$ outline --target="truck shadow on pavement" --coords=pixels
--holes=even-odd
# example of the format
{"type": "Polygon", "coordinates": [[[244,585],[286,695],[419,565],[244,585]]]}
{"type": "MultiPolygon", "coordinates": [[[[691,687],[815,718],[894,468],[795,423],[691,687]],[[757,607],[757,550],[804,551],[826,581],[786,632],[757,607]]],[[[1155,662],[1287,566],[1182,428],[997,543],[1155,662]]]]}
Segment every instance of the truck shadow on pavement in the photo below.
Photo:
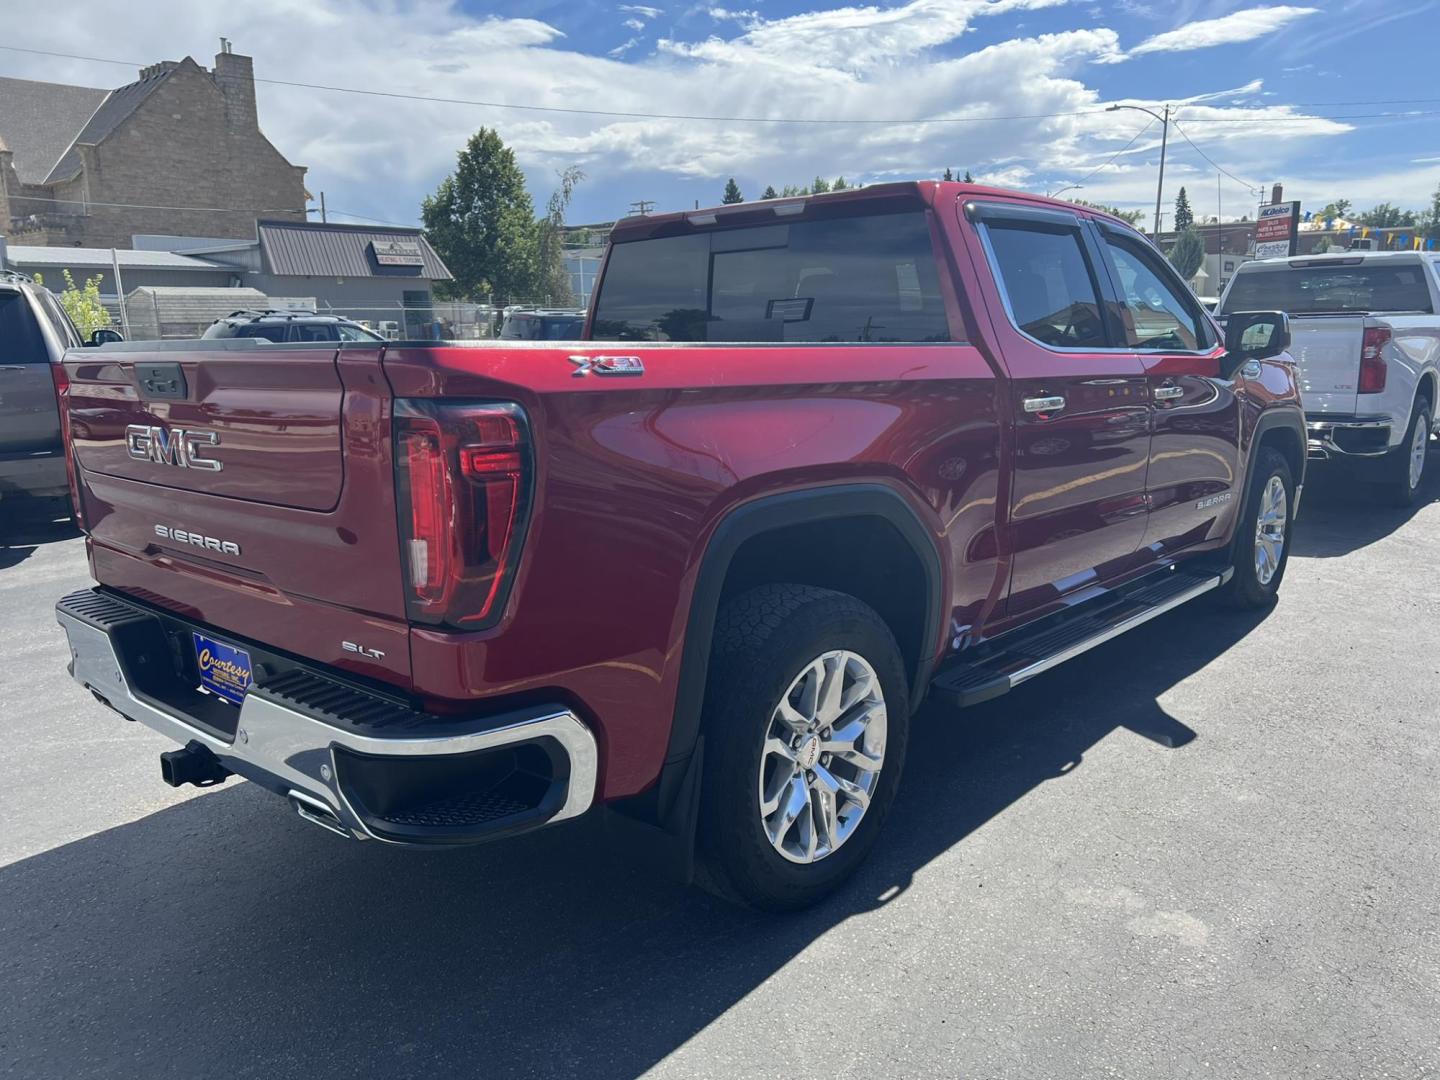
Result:
{"type": "MultiPolygon", "coordinates": [[[[251,785],[226,786],[149,816],[29,858],[0,871],[0,1072],[34,1078],[119,1073],[153,1078],[214,1072],[226,1076],[637,1076],[685,1044],[829,930],[898,900],[921,869],[1041,785],[1079,774],[1087,750],[1122,728],[1179,747],[1196,736],[1161,708],[1158,696],[1229,649],[1264,618],[1209,611],[1158,619],[1151,632],[1103,647],[996,701],[962,713],[928,705],[917,720],[902,794],[871,861],[842,892],[804,915],[777,917],[745,911],[660,878],[615,855],[590,820],[483,848],[421,853],[339,840],[296,819],[279,800],[251,785]]],[[[848,988],[817,983],[815,992],[844,1001],[848,988]]]]}
{"type": "Polygon", "coordinates": [[[1382,487],[1363,478],[1319,467],[1312,468],[1307,475],[1300,516],[1295,525],[1292,555],[1303,558],[1330,558],[1343,556],[1381,540],[1402,528],[1410,519],[1430,505],[1440,501],[1440,451],[1432,448],[1418,498],[1413,506],[1402,508],[1391,506],[1382,487]]]}
{"type": "Polygon", "coordinates": [[[0,509],[0,571],[22,562],[45,544],[73,538],[81,534],[70,520],[50,521],[28,520],[24,518],[6,518],[4,509],[0,509]]]}

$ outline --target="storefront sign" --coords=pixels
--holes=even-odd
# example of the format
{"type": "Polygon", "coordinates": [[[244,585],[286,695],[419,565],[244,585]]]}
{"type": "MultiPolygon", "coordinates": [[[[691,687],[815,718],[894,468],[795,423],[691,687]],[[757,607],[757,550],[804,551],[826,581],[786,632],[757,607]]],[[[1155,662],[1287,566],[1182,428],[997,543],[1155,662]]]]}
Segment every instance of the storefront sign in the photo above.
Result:
{"type": "Polygon", "coordinates": [[[419,244],[414,242],[394,240],[376,240],[371,242],[371,250],[377,264],[383,266],[395,266],[422,267],[424,263],[419,244]]]}
{"type": "Polygon", "coordinates": [[[1260,207],[1255,237],[1254,253],[1256,257],[1295,256],[1300,216],[1300,203],[1295,201],[1270,204],[1260,207]]]}

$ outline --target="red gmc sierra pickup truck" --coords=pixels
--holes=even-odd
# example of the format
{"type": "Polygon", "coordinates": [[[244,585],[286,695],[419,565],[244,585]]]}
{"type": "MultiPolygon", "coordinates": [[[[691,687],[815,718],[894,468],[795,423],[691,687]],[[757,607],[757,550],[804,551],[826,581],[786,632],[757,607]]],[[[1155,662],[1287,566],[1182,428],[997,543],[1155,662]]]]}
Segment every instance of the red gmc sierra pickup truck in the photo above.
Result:
{"type": "Polygon", "coordinates": [[[68,353],[59,382],[77,506],[97,587],[59,601],[74,677],[106,705],[182,744],[161,757],[166,781],[209,785],[237,773],[287,798],[300,817],[341,835],[419,846],[470,843],[548,825],[602,807],[694,851],[722,890],[762,908],[798,908],[833,889],[872,848],[899,786],[911,717],[927,693],[961,706],[988,698],[1211,589],[1251,607],[1271,601],[1282,579],[1305,466],[1306,433],[1280,312],[1234,313],[1222,332],[1152,245],[1123,223],[1089,209],[974,185],[922,182],[628,219],[616,226],[580,343],[272,343],[250,339],[118,344],[68,353]]]}

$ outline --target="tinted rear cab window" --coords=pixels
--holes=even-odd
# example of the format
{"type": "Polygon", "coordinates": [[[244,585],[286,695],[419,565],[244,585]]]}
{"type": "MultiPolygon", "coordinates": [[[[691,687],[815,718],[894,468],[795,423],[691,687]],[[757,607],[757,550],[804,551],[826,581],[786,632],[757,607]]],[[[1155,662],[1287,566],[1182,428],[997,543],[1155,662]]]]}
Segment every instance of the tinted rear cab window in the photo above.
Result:
{"type": "Polygon", "coordinates": [[[1387,264],[1378,260],[1367,263],[1318,265],[1238,272],[1221,307],[1221,313],[1278,310],[1293,314],[1311,314],[1357,312],[1432,312],[1432,304],[1423,266],[1418,262],[1387,264]]]}
{"type": "Polygon", "coordinates": [[[720,342],[919,342],[951,340],[927,218],[922,211],[735,228],[620,243],[611,251],[596,303],[591,337],[596,340],[720,342]]]}

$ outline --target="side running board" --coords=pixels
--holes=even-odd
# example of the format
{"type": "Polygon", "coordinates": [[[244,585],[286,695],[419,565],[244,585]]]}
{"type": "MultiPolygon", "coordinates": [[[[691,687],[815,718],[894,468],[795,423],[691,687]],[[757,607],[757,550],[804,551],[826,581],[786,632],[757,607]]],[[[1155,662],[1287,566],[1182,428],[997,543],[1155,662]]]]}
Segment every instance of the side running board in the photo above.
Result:
{"type": "Polygon", "coordinates": [[[1224,572],[1167,570],[1140,580],[1129,587],[1092,600],[1072,611],[1046,619],[1039,628],[1016,631],[979,647],[974,657],[945,667],[932,680],[931,693],[962,707],[999,697],[1025,681],[1114,638],[1227,582],[1232,572],[1228,567],[1224,572]]]}

